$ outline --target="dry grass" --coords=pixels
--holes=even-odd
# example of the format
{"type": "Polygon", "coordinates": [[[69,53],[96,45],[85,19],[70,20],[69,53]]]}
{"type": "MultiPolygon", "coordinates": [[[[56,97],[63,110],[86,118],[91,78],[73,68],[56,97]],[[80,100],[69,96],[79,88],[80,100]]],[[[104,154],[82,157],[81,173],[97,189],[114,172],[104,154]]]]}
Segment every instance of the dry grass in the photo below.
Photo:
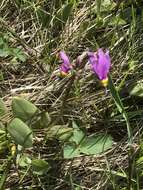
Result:
{"type": "MultiPolygon", "coordinates": [[[[7,189],[11,187],[25,189],[43,189],[68,190],[72,189],[95,190],[105,190],[118,189],[120,186],[125,188],[127,183],[128,157],[128,151],[127,134],[124,121],[112,117],[112,114],[118,115],[109,92],[105,96],[105,91],[100,85],[94,75],[89,71],[88,66],[86,70],[82,69],[78,71],[78,79],[71,81],[71,77],[60,80],[52,78],[53,73],[58,67],[58,61],[54,54],[60,49],[65,49],[69,54],[75,63],[75,58],[88,48],[96,49],[98,45],[111,48],[112,64],[112,68],[111,72],[115,83],[121,90],[121,95],[125,100],[124,102],[129,112],[141,109],[142,105],[131,98],[128,91],[129,86],[142,79],[141,62],[142,53],[141,52],[143,37],[135,32],[135,40],[132,58],[129,51],[130,45],[129,33],[130,29],[129,24],[122,27],[113,26],[109,27],[99,27],[95,22],[93,11],[96,3],[91,1],[87,1],[74,9],[71,17],[61,31],[53,31],[57,28],[53,23],[47,27],[43,27],[39,19],[36,11],[39,6],[46,8],[50,11],[50,5],[44,6],[45,1],[40,1],[34,4],[30,2],[25,6],[18,7],[16,1],[5,0],[1,2],[0,9],[2,18],[1,33],[8,33],[10,37],[10,45],[16,47],[21,47],[28,57],[26,63],[20,63],[12,64],[10,58],[5,59],[0,58],[1,65],[0,67],[4,77],[4,80],[0,82],[1,95],[8,106],[11,106],[11,100],[13,96],[21,96],[34,102],[40,109],[48,111],[55,124],[63,125],[68,124],[70,126],[72,120],[79,122],[82,127],[86,129],[88,134],[105,133],[111,134],[115,142],[112,149],[99,156],[89,156],[81,155],[81,157],[70,160],[64,160],[62,157],[62,144],[56,140],[48,140],[45,138],[46,134],[46,130],[42,129],[35,129],[35,141],[34,146],[30,153],[35,157],[44,159],[48,161],[52,167],[50,171],[47,175],[40,177],[31,175],[31,169],[28,171],[20,184],[17,183],[19,179],[15,166],[12,166],[7,179],[7,189]],[[126,66],[129,67],[129,61],[134,61],[136,67],[126,70],[126,66]],[[136,64],[138,58],[141,63],[136,64]]],[[[135,155],[133,155],[133,160],[138,155],[139,147],[139,142],[142,135],[142,122],[140,117],[131,119],[131,123],[134,128],[134,141],[135,155]]],[[[2,120],[8,121],[12,118],[11,112],[2,120]]],[[[112,13],[109,13],[108,17],[112,17],[112,13]]],[[[5,157],[2,162],[6,161],[5,157]]],[[[54,1],[52,6],[54,7],[54,1]]]]}

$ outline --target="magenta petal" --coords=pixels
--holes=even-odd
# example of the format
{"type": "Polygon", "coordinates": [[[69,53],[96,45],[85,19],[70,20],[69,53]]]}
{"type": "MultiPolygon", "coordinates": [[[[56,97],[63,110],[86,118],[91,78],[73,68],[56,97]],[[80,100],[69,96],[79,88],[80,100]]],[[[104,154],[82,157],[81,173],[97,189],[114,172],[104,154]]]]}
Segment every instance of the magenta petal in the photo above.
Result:
{"type": "Polygon", "coordinates": [[[94,73],[95,72],[96,74],[96,67],[97,61],[97,57],[94,52],[88,52],[88,58],[91,65],[91,67],[94,73]]]}
{"type": "Polygon", "coordinates": [[[97,63],[97,59],[95,53],[93,52],[88,52],[89,61],[92,65],[97,63]]]}
{"type": "Polygon", "coordinates": [[[60,67],[60,70],[65,73],[67,73],[71,70],[72,66],[68,57],[64,51],[60,51],[59,55],[61,59],[63,62],[60,67]]]}
{"type": "Polygon", "coordinates": [[[60,67],[60,71],[65,72],[63,73],[68,73],[70,69],[70,68],[65,66],[65,65],[62,64],[60,67]]]}
{"type": "Polygon", "coordinates": [[[88,54],[89,58],[89,62],[90,62],[92,66],[92,70],[96,73],[100,80],[102,80],[107,79],[107,78],[109,71],[111,63],[109,54],[109,50],[108,52],[107,50],[105,54],[104,51],[102,49],[98,49],[97,53],[89,52],[88,54]]]}
{"type": "Polygon", "coordinates": [[[60,51],[59,56],[60,54],[60,57],[64,64],[69,65],[70,65],[70,62],[68,57],[64,51],[60,51]]]}
{"type": "Polygon", "coordinates": [[[98,57],[98,64],[96,66],[96,72],[100,80],[106,79],[109,71],[110,65],[110,63],[108,59],[102,49],[100,49],[97,51],[98,57]]]}

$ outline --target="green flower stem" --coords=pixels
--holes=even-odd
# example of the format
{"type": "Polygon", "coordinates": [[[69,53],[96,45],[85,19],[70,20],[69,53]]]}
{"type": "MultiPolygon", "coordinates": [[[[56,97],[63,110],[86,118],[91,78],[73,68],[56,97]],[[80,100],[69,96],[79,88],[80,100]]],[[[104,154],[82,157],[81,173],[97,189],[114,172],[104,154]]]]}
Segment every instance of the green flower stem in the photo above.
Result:
{"type": "Polygon", "coordinates": [[[110,75],[108,77],[109,83],[109,87],[112,97],[113,98],[118,110],[122,115],[125,120],[127,128],[128,138],[129,146],[131,146],[133,142],[132,131],[130,124],[129,119],[124,107],[118,92],[114,84],[110,75]]]}
{"type": "Polygon", "coordinates": [[[127,129],[128,137],[129,148],[128,157],[128,164],[129,162],[128,169],[128,190],[132,190],[132,183],[133,167],[134,163],[133,162],[133,156],[132,156],[134,152],[132,144],[133,144],[133,139],[132,130],[130,124],[129,119],[122,102],[120,98],[119,94],[114,84],[110,75],[108,76],[109,84],[109,88],[112,96],[119,112],[123,115],[122,116],[125,120],[127,129]]]}

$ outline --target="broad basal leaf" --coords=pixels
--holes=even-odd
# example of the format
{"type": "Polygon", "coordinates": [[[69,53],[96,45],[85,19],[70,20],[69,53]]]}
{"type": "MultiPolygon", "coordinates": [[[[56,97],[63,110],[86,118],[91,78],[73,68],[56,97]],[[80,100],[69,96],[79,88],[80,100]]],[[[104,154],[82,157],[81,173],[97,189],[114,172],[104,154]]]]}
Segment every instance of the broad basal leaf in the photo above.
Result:
{"type": "Polygon", "coordinates": [[[71,142],[75,142],[77,145],[81,143],[81,140],[82,142],[85,136],[84,132],[81,130],[75,122],[73,122],[72,126],[73,124],[73,134],[70,139],[71,142]]]}
{"type": "Polygon", "coordinates": [[[26,148],[32,147],[32,132],[31,130],[24,122],[17,118],[16,118],[12,120],[9,124],[7,129],[11,136],[15,142],[15,143],[20,145],[26,148]]]}
{"type": "Polygon", "coordinates": [[[35,159],[33,160],[32,161],[32,165],[33,173],[38,175],[42,175],[46,173],[50,168],[50,167],[48,163],[48,162],[45,161],[40,159],[35,159]]]}
{"type": "Polygon", "coordinates": [[[47,128],[49,125],[51,121],[51,119],[48,112],[44,112],[39,114],[39,118],[34,125],[36,128],[47,128]]]}
{"type": "Polygon", "coordinates": [[[102,153],[107,150],[111,148],[112,148],[112,144],[113,142],[111,136],[107,135],[98,135],[94,136],[88,137],[87,136],[77,145],[73,143],[74,144],[68,143],[66,143],[64,147],[64,158],[66,158],[68,159],[80,156],[81,153],[87,155],[96,155],[102,153]]]}
{"type": "Polygon", "coordinates": [[[73,130],[74,129],[70,128],[65,125],[54,125],[56,126],[52,126],[48,128],[47,135],[48,138],[56,138],[60,140],[64,141],[68,139],[70,138],[68,137],[71,137],[73,130]]]}
{"type": "Polygon", "coordinates": [[[107,135],[95,135],[97,136],[93,136],[85,138],[85,140],[81,143],[80,148],[81,152],[88,155],[97,154],[99,154],[111,148],[112,146],[112,140],[111,136],[107,135]]]}
{"type": "Polygon", "coordinates": [[[68,144],[64,146],[64,158],[68,159],[72,158],[77,157],[80,155],[80,149],[74,145],[70,144],[72,145],[68,144]]]}
{"type": "Polygon", "coordinates": [[[38,109],[35,105],[28,101],[22,98],[16,97],[14,99],[13,97],[12,104],[12,109],[15,117],[19,118],[24,121],[27,121],[33,117],[38,110],[38,109]]]}

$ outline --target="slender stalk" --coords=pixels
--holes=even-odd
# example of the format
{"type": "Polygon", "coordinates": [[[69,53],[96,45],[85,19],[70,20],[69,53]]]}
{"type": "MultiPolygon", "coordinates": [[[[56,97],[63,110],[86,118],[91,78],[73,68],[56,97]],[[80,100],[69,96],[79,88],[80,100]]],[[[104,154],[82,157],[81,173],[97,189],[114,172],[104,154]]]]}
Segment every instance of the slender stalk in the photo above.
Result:
{"type": "Polygon", "coordinates": [[[133,158],[132,156],[134,151],[132,146],[133,142],[133,138],[132,131],[129,120],[128,116],[123,105],[122,101],[116,88],[114,84],[110,75],[109,74],[108,80],[109,78],[109,88],[113,99],[116,105],[118,110],[122,115],[122,116],[125,120],[127,129],[128,137],[129,150],[128,155],[129,166],[128,171],[128,190],[131,190],[132,188],[132,183],[131,179],[132,181],[133,165],[133,158]]]}
{"type": "Polygon", "coordinates": [[[131,146],[133,142],[132,131],[130,124],[129,119],[124,107],[118,92],[114,84],[110,75],[108,76],[109,82],[109,88],[113,99],[116,105],[118,110],[122,115],[125,120],[127,129],[128,136],[128,140],[129,146],[131,146]]]}

